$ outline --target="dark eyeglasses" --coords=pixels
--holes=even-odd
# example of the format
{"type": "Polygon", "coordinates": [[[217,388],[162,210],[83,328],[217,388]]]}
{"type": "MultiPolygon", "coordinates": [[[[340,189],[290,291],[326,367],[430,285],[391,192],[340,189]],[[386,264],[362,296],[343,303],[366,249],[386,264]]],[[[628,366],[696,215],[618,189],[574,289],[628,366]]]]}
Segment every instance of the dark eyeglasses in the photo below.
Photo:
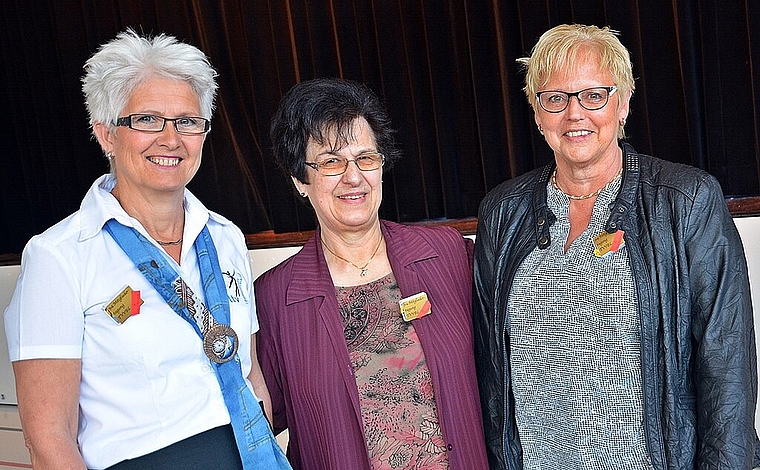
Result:
{"type": "Polygon", "coordinates": [[[602,86],[598,87],[593,87],[574,92],[567,92],[554,90],[550,91],[542,91],[535,94],[541,107],[546,111],[552,113],[558,113],[564,111],[567,107],[572,96],[576,97],[583,108],[593,111],[603,108],[608,102],[611,95],[617,91],[617,86],[602,86]]]}
{"type": "Polygon", "coordinates": [[[175,131],[180,134],[191,135],[198,135],[207,133],[210,129],[210,121],[204,118],[191,116],[172,118],[149,114],[131,114],[124,117],[119,117],[116,121],[115,126],[126,126],[131,129],[146,132],[163,132],[167,120],[173,123],[175,131]]]}
{"type": "Polygon", "coordinates": [[[335,176],[340,175],[346,172],[348,167],[349,162],[354,162],[360,171],[370,171],[379,169],[384,164],[385,158],[383,154],[377,153],[364,153],[357,156],[353,159],[348,159],[336,156],[331,156],[315,162],[305,162],[306,165],[326,176],[335,176]]]}

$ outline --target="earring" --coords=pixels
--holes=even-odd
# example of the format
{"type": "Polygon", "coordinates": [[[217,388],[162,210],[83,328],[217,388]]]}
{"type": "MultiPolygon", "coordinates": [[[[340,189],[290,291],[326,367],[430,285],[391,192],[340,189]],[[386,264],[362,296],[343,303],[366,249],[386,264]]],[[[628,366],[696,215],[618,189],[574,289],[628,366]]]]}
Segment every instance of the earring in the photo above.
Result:
{"type": "Polygon", "coordinates": [[[620,127],[624,127],[626,123],[626,118],[620,118],[619,123],[620,127]]]}
{"type": "Polygon", "coordinates": [[[303,192],[299,192],[299,195],[304,198],[307,197],[307,193],[303,192]]]}
{"type": "Polygon", "coordinates": [[[544,133],[543,129],[541,124],[538,124],[538,130],[541,135],[545,134],[544,133]]]}
{"type": "Polygon", "coordinates": [[[113,159],[113,154],[111,152],[107,152],[106,155],[107,159],[109,160],[113,159]]]}

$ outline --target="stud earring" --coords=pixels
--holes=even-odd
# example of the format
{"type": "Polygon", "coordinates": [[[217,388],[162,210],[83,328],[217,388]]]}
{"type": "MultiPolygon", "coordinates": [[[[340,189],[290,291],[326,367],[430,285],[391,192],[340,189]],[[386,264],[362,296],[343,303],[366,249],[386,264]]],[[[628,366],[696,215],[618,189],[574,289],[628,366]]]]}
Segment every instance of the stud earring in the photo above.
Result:
{"type": "Polygon", "coordinates": [[[544,132],[541,124],[538,124],[538,130],[541,135],[544,135],[544,132]]]}
{"type": "Polygon", "coordinates": [[[626,118],[620,118],[619,123],[620,127],[624,127],[626,124],[626,118]]]}

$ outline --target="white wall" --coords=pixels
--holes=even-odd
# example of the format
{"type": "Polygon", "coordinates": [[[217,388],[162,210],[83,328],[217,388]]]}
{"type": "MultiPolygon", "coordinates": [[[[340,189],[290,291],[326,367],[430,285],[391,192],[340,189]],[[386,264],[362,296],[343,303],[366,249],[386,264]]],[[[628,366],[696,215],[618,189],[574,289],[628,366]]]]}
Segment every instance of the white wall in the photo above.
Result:
{"type": "MultiPolygon", "coordinates": [[[[734,220],[742,238],[749,270],[749,276],[751,287],[754,317],[755,321],[755,329],[756,345],[760,345],[760,217],[749,217],[747,218],[738,218],[734,220]]],[[[757,430],[760,430],[760,406],[756,411],[755,425],[757,430]]],[[[758,361],[758,370],[760,376],[760,361],[758,361]]]]}
{"type": "MultiPolygon", "coordinates": [[[[16,404],[16,396],[15,385],[9,359],[3,323],[0,321],[0,404],[16,404]]],[[[10,301],[21,266],[16,265],[14,266],[0,266],[0,313],[4,311],[10,301]]]]}

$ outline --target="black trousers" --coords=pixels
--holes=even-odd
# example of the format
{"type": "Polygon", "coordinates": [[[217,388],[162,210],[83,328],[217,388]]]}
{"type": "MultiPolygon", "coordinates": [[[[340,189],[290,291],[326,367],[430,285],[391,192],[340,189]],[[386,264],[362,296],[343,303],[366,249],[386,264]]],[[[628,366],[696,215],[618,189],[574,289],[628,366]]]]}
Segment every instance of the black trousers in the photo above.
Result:
{"type": "Polygon", "coordinates": [[[206,431],[140,457],[123,461],[109,468],[108,470],[242,470],[242,465],[231,425],[226,425],[206,431]]]}

